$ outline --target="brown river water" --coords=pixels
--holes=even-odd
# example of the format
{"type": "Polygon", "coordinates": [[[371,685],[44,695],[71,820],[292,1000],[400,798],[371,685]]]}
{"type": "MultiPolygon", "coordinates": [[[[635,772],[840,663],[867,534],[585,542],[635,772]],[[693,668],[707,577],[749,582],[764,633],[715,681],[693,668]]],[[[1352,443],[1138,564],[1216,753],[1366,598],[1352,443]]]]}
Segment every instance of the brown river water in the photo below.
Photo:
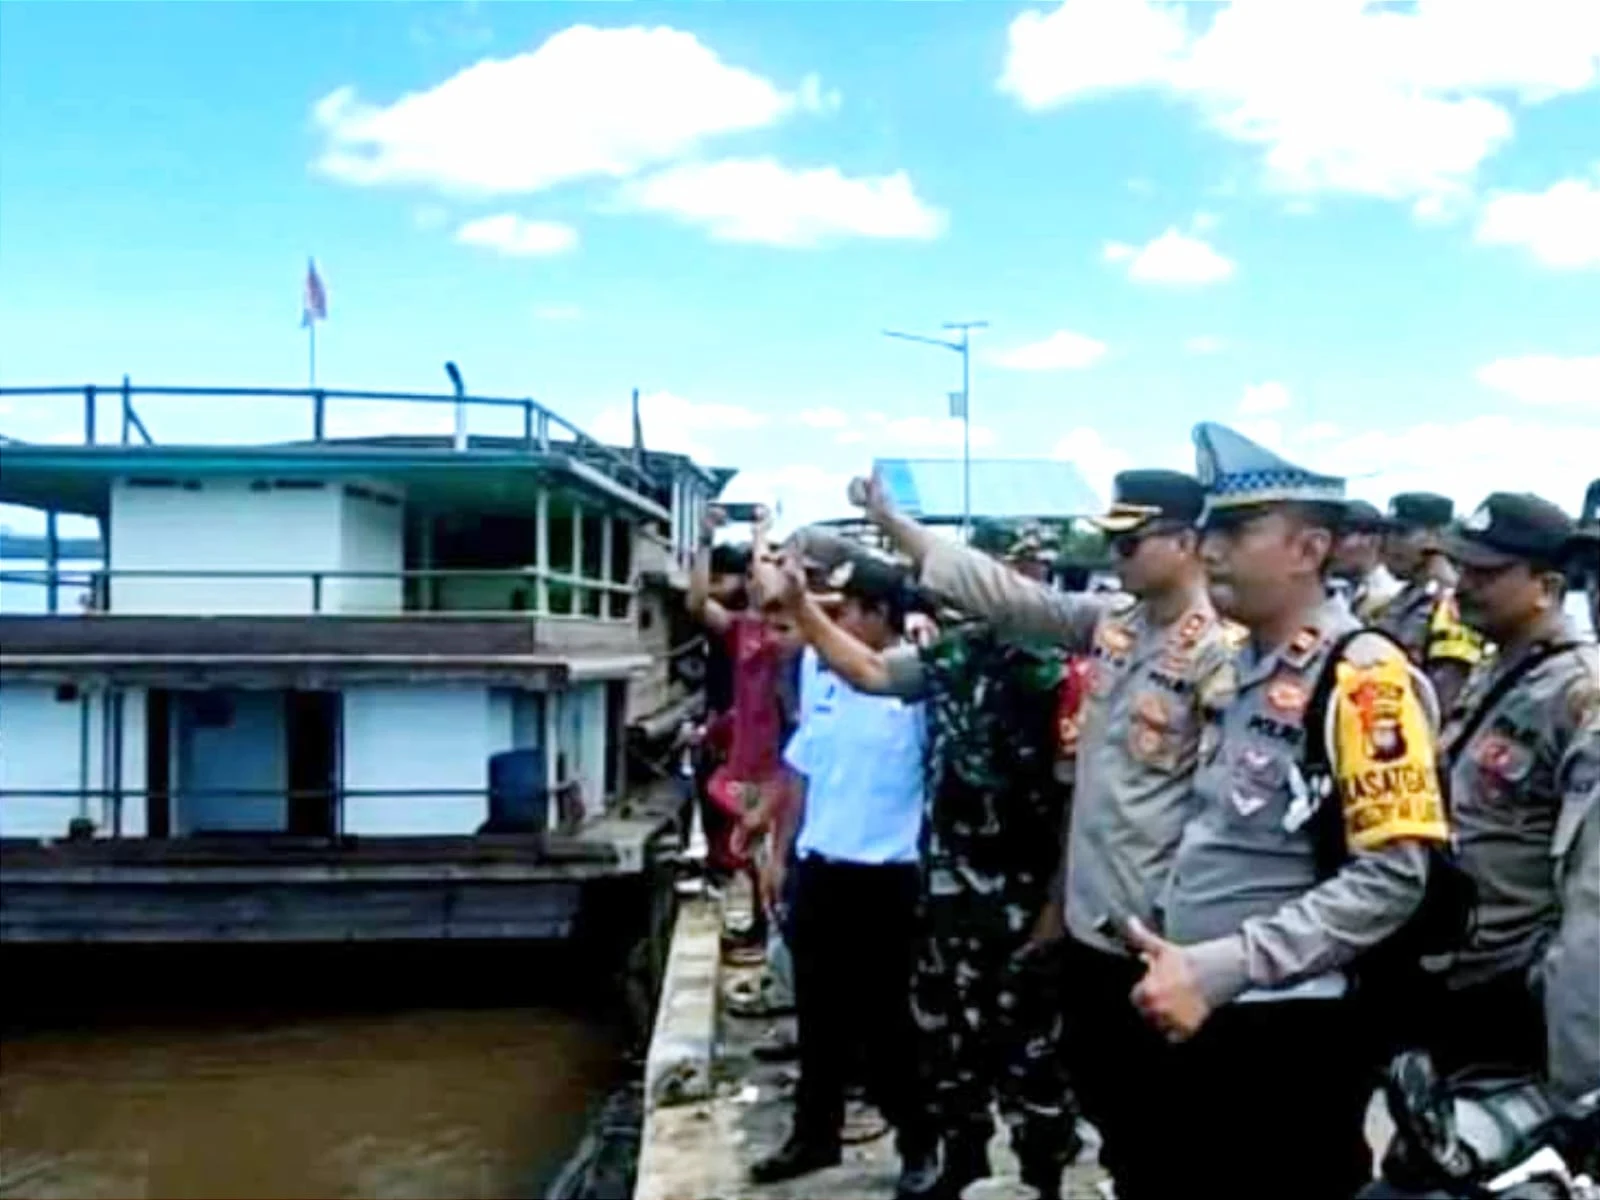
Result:
{"type": "Polygon", "coordinates": [[[593,1002],[570,987],[573,965],[501,950],[480,953],[470,965],[423,950],[421,959],[386,951],[381,962],[333,960],[331,954],[253,948],[253,954],[106,955],[90,971],[74,962],[67,984],[53,963],[8,949],[3,953],[5,1022],[0,1038],[0,1197],[535,1197],[583,1133],[586,1117],[620,1076],[618,1035],[593,1002]],[[22,1011],[14,1003],[26,980],[53,972],[54,986],[35,993],[22,1011]]]}

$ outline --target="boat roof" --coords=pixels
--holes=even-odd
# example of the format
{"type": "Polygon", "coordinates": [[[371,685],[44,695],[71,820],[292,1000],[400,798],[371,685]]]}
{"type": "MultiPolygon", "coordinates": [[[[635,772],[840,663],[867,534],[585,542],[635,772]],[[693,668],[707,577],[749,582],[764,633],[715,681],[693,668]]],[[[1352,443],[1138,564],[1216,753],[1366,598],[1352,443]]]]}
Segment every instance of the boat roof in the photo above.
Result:
{"type": "Polygon", "coordinates": [[[9,442],[0,445],[0,502],[87,516],[106,515],[113,481],[129,477],[265,476],[298,480],[379,479],[403,486],[410,502],[429,509],[512,509],[530,512],[540,488],[557,490],[657,520],[669,520],[669,511],[653,498],[628,487],[568,449],[553,443],[549,451],[530,450],[518,441],[516,450],[473,444],[460,451],[446,445],[388,445],[370,441],[237,446],[195,445],[64,445],[9,442]]]}
{"type": "Polygon", "coordinates": [[[492,510],[529,505],[541,487],[658,520],[669,519],[676,483],[687,474],[696,477],[716,496],[736,472],[728,468],[704,468],[685,455],[604,444],[531,398],[270,388],[135,387],[125,378],[121,386],[0,387],[0,397],[82,407],[86,431],[83,443],[34,443],[0,435],[0,502],[91,516],[106,514],[112,481],[127,476],[269,475],[275,478],[332,480],[355,477],[384,480],[405,488],[409,499],[422,506],[492,510]],[[203,440],[158,443],[151,435],[138,409],[147,400],[176,400],[187,403],[186,426],[240,402],[264,400],[314,404],[316,440],[261,443],[203,440]],[[452,436],[402,434],[328,439],[322,429],[328,405],[373,401],[521,415],[523,437],[473,435],[458,449],[452,436]],[[119,401],[121,408],[121,442],[95,438],[97,413],[119,401]]]}

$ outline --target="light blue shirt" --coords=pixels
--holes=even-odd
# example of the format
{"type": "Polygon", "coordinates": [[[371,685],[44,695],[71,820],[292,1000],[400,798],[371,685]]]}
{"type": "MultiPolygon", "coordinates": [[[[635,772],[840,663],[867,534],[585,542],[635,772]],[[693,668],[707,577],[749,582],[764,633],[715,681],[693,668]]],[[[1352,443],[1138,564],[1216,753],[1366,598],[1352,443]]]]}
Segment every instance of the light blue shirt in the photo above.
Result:
{"type": "Polygon", "coordinates": [[[824,684],[833,678],[831,673],[822,662],[814,647],[806,646],[802,651],[799,671],[797,732],[804,725],[816,702],[822,698],[824,684]]]}
{"type": "Polygon", "coordinates": [[[801,665],[801,723],[785,750],[785,763],[807,779],[805,811],[796,846],[798,857],[814,854],[841,861],[864,864],[917,863],[924,804],[924,716],[922,705],[859,692],[812,660],[801,665]]]}

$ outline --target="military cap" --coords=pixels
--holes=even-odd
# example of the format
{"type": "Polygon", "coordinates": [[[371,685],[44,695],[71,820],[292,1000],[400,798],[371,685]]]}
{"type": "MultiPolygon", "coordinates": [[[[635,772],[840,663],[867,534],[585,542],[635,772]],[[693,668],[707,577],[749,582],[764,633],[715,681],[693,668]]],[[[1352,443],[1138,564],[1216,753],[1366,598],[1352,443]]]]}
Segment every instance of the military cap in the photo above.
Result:
{"type": "Polygon", "coordinates": [[[1007,547],[1005,554],[1007,560],[1018,561],[1025,560],[1048,561],[1053,559],[1057,551],[1056,538],[1052,532],[1038,523],[1027,523],[1018,528],[1007,547]]]}
{"type": "Polygon", "coordinates": [[[1388,520],[1392,527],[1404,529],[1440,529],[1449,525],[1454,518],[1454,503],[1450,498],[1432,493],[1417,492],[1395,495],[1390,502],[1388,520]]]}
{"type": "Polygon", "coordinates": [[[1467,566],[1490,569],[1522,562],[1546,566],[1559,565],[1565,560],[1576,532],[1576,525],[1567,513],[1554,504],[1531,494],[1493,493],[1444,540],[1442,548],[1448,557],[1467,566]]]}
{"type": "Polygon", "coordinates": [[[1344,479],[1320,474],[1291,463],[1236,431],[1216,423],[1204,422],[1194,427],[1198,479],[1207,493],[1202,522],[1207,524],[1231,512],[1280,503],[1308,503],[1344,507],[1344,479]]]}
{"type": "Polygon", "coordinates": [[[1120,472],[1114,478],[1112,503],[1108,513],[1090,520],[1107,534],[1117,535],[1131,532],[1153,522],[1160,521],[1192,526],[1198,522],[1205,506],[1205,490],[1194,476],[1171,470],[1142,469],[1120,472]]]}
{"type": "Polygon", "coordinates": [[[1585,579],[1600,576],[1600,478],[1589,484],[1571,551],[1571,574],[1575,583],[1580,587],[1585,579]]]}
{"type": "Polygon", "coordinates": [[[1373,505],[1365,501],[1351,500],[1346,503],[1341,523],[1341,530],[1353,533],[1374,533],[1382,531],[1387,528],[1388,522],[1382,513],[1373,505]]]}

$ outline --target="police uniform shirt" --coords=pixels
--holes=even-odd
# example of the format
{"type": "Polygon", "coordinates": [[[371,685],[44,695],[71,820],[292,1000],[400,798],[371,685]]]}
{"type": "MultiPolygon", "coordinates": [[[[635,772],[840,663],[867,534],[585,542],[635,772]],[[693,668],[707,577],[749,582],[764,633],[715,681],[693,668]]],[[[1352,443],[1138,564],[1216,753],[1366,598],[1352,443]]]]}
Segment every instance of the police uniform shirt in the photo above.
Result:
{"type": "Polygon", "coordinates": [[[1372,623],[1374,627],[1394,638],[1417,665],[1426,667],[1443,662],[1455,662],[1470,670],[1482,660],[1484,653],[1483,640],[1461,622],[1452,577],[1437,572],[1423,580],[1406,584],[1388,603],[1372,623]]]}
{"type": "MultiPolygon", "coordinates": [[[[1445,968],[1451,987],[1469,986],[1508,971],[1533,967],[1556,923],[1557,897],[1549,857],[1562,801],[1559,771],[1600,692],[1593,644],[1561,652],[1538,664],[1498,701],[1464,746],[1457,745],[1458,730],[1479,706],[1479,699],[1531,651],[1531,644],[1481,667],[1469,680],[1441,741],[1450,753],[1451,803],[1462,864],[1478,885],[1478,904],[1473,939],[1445,968]]],[[[1583,640],[1571,620],[1560,614],[1540,641],[1575,642],[1583,640]]]]}
{"type": "Polygon", "coordinates": [[[1340,995],[1346,989],[1341,967],[1400,928],[1421,898],[1427,876],[1426,841],[1443,841],[1448,835],[1435,767],[1433,695],[1391,643],[1378,637],[1358,637],[1346,647],[1330,702],[1328,746],[1337,792],[1320,803],[1340,803],[1350,859],[1333,878],[1320,878],[1309,824],[1316,805],[1301,771],[1306,706],[1335,640],[1359,625],[1342,603],[1326,600],[1287,644],[1260,657],[1248,648],[1238,656],[1237,696],[1205,727],[1194,784],[1198,813],[1185,829],[1163,908],[1165,936],[1186,947],[1210,1003],[1340,995]]]}
{"type": "Polygon", "coordinates": [[[959,609],[990,620],[1003,635],[1051,639],[1092,658],[1091,683],[1080,714],[1078,751],[1064,888],[1065,921],[1075,939],[1114,954],[1127,954],[1123,944],[1096,931],[1102,918],[1151,920],[1184,826],[1193,812],[1191,783],[1205,711],[1225,705],[1232,688],[1232,652],[1225,630],[1202,592],[1188,613],[1166,627],[1152,622],[1145,606],[1129,597],[1059,593],[1006,569],[980,553],[947,542],[931,547],[922,564],[921,584],[959,609]]]}
{"type": "Polygon", "coordinates": [[[1561,770],[1562,803],[1551,848],[1554,881],[1560,909],[1559,923],[1543,963],[1543,986],[1549,1054],[1548,1069],[1551,1085],[1562,1099],[1572,1101],[1600,1085],[1600,712],[1598,708],[1577,736],[1561,770]]]}

